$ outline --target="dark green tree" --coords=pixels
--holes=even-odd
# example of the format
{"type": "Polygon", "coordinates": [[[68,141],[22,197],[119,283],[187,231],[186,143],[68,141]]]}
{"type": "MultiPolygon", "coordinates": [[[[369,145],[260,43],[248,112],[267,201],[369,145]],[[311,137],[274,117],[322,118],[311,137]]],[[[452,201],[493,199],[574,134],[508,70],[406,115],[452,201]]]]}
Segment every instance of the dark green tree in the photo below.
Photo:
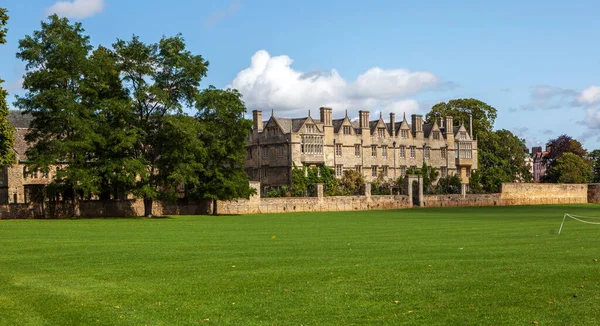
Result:
{"type": "Polygon", "coordinates": [[[439,103],[433,106],[425,118],[428,123],[431,123],[447,116],[453,116],[455,123],[458,121],[463,121],[467,126],[469,119],[469,114],[472,114],[473,124],[473,132],[474,136],[478,137],[483,133],[492,132],[494,123],[497,116],[497,111],[495,108],[484,102],[476,99],[468,98],[470,99],[456,99],[446,102],[439,103]]]}
{"type": "Polygon", "coordinates": [[[22,97],[18,97],[15,104],[26,113],[30,113],[33,117],[26,139],[31,145],[27,153],[28,164],[31,170],[40,170],[47,171],[51,165],[64,164],[63,168],[58,172],[55,181],[63,186],[63,190],[69,190],[72,196],[74,209],[80,192],[86,197],[98,189],[99,181],[96,174],[90,172],[94,157],[95,144],[99,141],[95,116],[95,108],[88,105],[89,93],[93,93],[85,79],[90,67],[88,57],[91,47],[80,23],[71,24],[67,19],[54,15],[41,23],[41,29],[19,41],[19,51],[16,56],[26,62],[26,73],[24,77],[23,88],[28,92],[22,97]]]}
{"type": "MultiPolygon", "coordinates": [[[[436,186],[434,192],[440,194],[459,194],[461,190],[461,179],[459,175],[455,174],[456,175],[449,175],[445,177],[440,177],[436,186]]],[[[474,179],[473,173],[470,179],[474,179]]]]}
{"type": "Polygon", "coordinates": [[[592,165],[590,161],[579,156],[571,152],[565,152],[552,163],[548,169],[546,180],[549,182],[564,183],[587,183],[591,182],[593,178],[592,165]]]}
{"type": "Polygon", "coordinates": [[[161,155],[157,162],[156,166],[159,171],[156,178],[160,178],[158,184],[162,185],[160,194],[163,199],[172,201],[178,197],[180,189],[177,188],[184,185],[187,190],[187,195],[193,195],[190,191],[202,186],[201,181],[202,176],[205,175],[204,166],[208,159],[207,151],[210,146],[206,146],[201,139],[205,129],[197,119],[186,115],[178,114],[176,115],[170,115],[165,117],[163,127],[158,135],[156,145],[161,155]]]}
{"type": "MultiPolygon", "coordinates": [[[[16,159],[15,154],[13,150],[14,146],[14,129],[10,124],[8,120],[9,110],[6,99],[9,93],[0,86],[0,167],[3,166],[12,166],[16,159]]],[[[6,40],[7,28],[5,28],[9,18],[6,8],[0,8],[0,44],[5,44],[6,40]]],[[[4,82],[0,77],[0,85],[4,82]]]]}
{"type": "Polygon", "coordinates": [[[474,191],[481,189],[485,192],[499,192],[501,187],[501,183],[506,182],[524,181],[526,182],[531,181],[531,174],[528,166],[525,160],[527,158],[526,147],[523,141],[509,131],[504,129],[488,133],[482,133],[478,140],[478,171],[471,184],[470,188],[474,191]]]}
{"type": "Polygon", "coordinates": [[[248,198],[252,191],[248,182],[249,178],[244,168],[246,156],[246,149],[247,135],[251,132],[252,122],[244,117],[246,108],[239,92],[231,89],[223,90],[211,86],[199,94],[196,106],[198,111],[197,118],[202,127],[201,140],[206,147],[207,154],[204,167],[199,176],[200,183],[196,186],[196,194],[201,198],[213,200],[213,213],[218,214],[217,200],[229,200],[237,198],[248,198]]]}
{"type": "Polygon", "coordinates": [[[600,150],[597,149],[590,152],[589,157],[592,163],[593,173],[593,182],[597,183],[600,182],[600,150]]]}
{"type": "Polygon", "coordinates": [[[134,190],[137,182],[136,177],[145,173],[145,167],[140,160],[136,159],[136,146],[139,142],[141,133],[136,127],[134,108],[131,104],[128,95],[121,82],[120,75],[121,73],[117,66],[115,56],[109,49],[99,46],[89,58],[90,66],[87,72],[85,81],[87,88],[86,105],[95,109],[96,132],[100,135],[96,144],[93,171],[100,179],[99,199],[117,199],[124,198],[134,190]]]}
{"type": "Polygon", "coordinates": [[[439,178],[439,173],[434,167],[430,166],[425,163],[423,163],[420,173],[422,175],[423,179],[423,186],[424,190],[426,193],[430,193],[434,192],[435,185],[434,187],[433,183],[439,178]]]}
{"type": "Polygon", "coordinates": [[[117,63],[123,82],[129,93],[135,119],[134,125],[139,134],[135,148],[135,157],[146,169],[145,173],[139,175],[139,180],[133,193],[144,199],[145,213],[146,217],[152,215],[152,206],[153,200],[159,197],[161,189],[171,189],[177,185],[163,183],[172,179],[162,176],[158,167],[161,154],[157,140],[162,131],[168,115],[181,114],[184,107],[193,107],[200,94],[199,89],[201,79],[206,76],[208,64],[200,55],[195,55],[186,49],[185,41],[181,35],[173,37],[163,37],[158,44],[146,44],[142,42],[135,35],[130,41],[118,40],[113,46],[117,63]]]}

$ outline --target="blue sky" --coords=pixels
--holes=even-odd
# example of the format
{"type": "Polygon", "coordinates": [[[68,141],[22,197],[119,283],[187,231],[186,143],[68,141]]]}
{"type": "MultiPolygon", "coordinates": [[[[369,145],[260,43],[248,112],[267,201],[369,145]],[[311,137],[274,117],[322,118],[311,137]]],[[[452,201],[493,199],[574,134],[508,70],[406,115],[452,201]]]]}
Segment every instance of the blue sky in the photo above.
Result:
{"type": "Polygon", "coordinates": [[[565,133],[581,140],[588,150],[600,148],[600,22],[600,3],[595,1],[370,1],[275,1],[113,0],[79,0],[71,1],[35,0],[3,0],[1,6],[8,8],[10,14],[8,44],[0,47],[0,75],[11,94],[19,94],[24,65],[15,58],[19,40],[40,27],[39,22],[52,12],[82,22],[94,45],[111,45],[117,38],[128,39],[135,33],[148,43],[181,32],[192,52],[202,55],[210,61],[208,76],[202,86],[235,87],[241,91],[249,109],[261,108],[267,118],[274,109],[276,116],[305,116],[310,109],[316,117],[319,106],[332,106],[335,118],[343,116],[346,109],[354,118],[360,109],[370,110],[373,118],[393,111],[397,115],[427,112],[433,104],[454,98],[475,97],[499,109],[495,127],[509,129],[526,140],[529,146],[545,143],[549,139],[565,133]]]}

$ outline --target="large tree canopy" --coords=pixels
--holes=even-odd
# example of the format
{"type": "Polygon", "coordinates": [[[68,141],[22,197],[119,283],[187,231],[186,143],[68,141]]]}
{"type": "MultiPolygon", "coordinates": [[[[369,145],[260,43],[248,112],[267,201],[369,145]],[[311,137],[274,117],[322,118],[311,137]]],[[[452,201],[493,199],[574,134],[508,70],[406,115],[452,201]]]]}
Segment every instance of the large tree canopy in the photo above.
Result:
{"type": "Polygon", "coordinates": [[[588,160],[577,155],[571,152],[565,152],[553,162],[550,166],[546,177],[546,181],[560,183],[587,183],[591,182],[593,178],[592,167],[592,163],[588,160]]]}
{"type": "Polygon", "coordinates": [[[479,169],[473,176],[470,181],[470,186],[473,191],[482,190],[486,192],[499,192],[502,182],[531,181],[531,174],[529,170],[529,166],[525,160],[527,158],[526,147],[523,141],[509,131],[502,129],[494,132],[482,133],[478,140],[479,156],[479,169]]]}
{"type": "Polygon", "coordinates": [[[26,62],[26,66],[23,87],[27,92],[23,97],[18,96],[15,104],[25,112],[30,113],[33,117],[26,139],[31,145],[26,155],[31,168],[47,171],[51,165],[63,164],[64,168],[58,172],[55,181],[69,190],[76,201],[78,192],[88,195],[97,191],[98,182],[97,175],[93,172],[94,156],[96,144],[99,140],[96,122],[94,118],[96,108],[90,105],[90,99],[97,97],[96,92],[87,78],[90,67],[88,56],[92,48],[80,23],[70,24],[67,19],[53,15],[41,24],[41,29],[19,41],[19,51],[16,56],[26,62]]]}
{"type": "Polygon", "coordinates": [[[446,116],[453,116],[455,122],[458,121],[463,121],[467,126],[469,119],[469,115],[472,115],[473,123],[473,134],[478,137],[483,133],[488,132],[492,132],[494,123],[497,116],[497,111],[495,108],[484,102],[476,99],[468,98],[470,99],[456,99],[434,105],[425,118],[428,123],[430,123],[446,116]]]}
{"type": "MultiPolygon", "coordinates": [[[[145,206],[145,215],[152,215],[152,201],[160,196],[160,190],[171,189],[173,185],[163,183],[171,178],[161,174],[170,172],[159,169],[161,157],[160,135],[164,135],[163,129],[169,115],[181,114],[184,107],[193,107],[200,95],[199,88],[201,79],[206,76],[208,62],[203,59],[201,55],[192,54],[186,47],[185,41],[181,35],[173,37],[164,37],[156,44],[146,44],[142,42],[135,36],[129,41],[119,40],[113,45],[116,56],[117,64],[122,75],[123,82],[129,92],[134,118],[132,122],[139,134],[136,140],[134,156],[146,167],[146,173],[141,174],[136,187],[134,193],[144,198],[145,206]]],[[[183,121],[176,122],[170,119],[170,123],[187,123],[183,121]]]]}
{"type": "Polygon", "coordinates": [[[217,213],[216,200],[229,200],[235,198],[248,197],[252,191],[247,182],[248,176],[244,169],[246,154],[246,138],[252,127],[252,122],[244,118],[246,109],[239,92],[231,89],[221,90],[211,86],[199,95],[197,105],[197,118],[203,127],[203,131],[200,136],[207,149],[208,155],[205,165],[200,177],[200,181],[195,190],[197,196],[206,199],[212,199],[214,204],[213,212],[217,213]]]}
{"type": "MultiPolygon", "coordinates": [[[[6,100],[8,92],[1,87],[1,85],[4,81],[0,77],[0,166],[12,166],[15,161],[15,154],[13,150],[14,146],[14,129],[10,124],[8,120],[9,110],[6,100]]],[[[7,10],[4,8],[0,8],[0,44],[5,44],[6,40],[7,28],[5,27],[9,18],[7,14],[7,10]]]]}

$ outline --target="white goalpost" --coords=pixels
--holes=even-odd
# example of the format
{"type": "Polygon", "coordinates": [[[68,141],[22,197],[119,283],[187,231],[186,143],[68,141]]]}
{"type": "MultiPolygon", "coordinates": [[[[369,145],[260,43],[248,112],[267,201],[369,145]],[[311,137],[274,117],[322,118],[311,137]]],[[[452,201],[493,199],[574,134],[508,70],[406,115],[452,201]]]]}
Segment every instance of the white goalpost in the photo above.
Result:
{"type": "Polygon", "coordinates": [[[560,227],[558,233],[558,235],[560,235],[564,224],[567,217],[568,217],[579,222],[585,223],[588,224],[600,225],[600,217],[591,217],[574,215],[566,213],[565,213],[560,227]],[[594,221],[589,221],[591,220],[596,220],[594,221]]]}

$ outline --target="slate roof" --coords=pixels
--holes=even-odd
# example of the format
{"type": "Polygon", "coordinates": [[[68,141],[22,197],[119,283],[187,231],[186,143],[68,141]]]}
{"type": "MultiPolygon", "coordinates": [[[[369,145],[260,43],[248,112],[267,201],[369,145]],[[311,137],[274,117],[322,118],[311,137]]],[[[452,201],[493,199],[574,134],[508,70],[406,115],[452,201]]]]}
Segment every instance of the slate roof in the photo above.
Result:
{"type": "Polygon", "coordinates": [[[332,120],[332,124],[334,129],[334,133],[338,133],[345,119],[345,118],[341,119],[336,119],[332,120]]]}
{"type": "Polygon", "coordinates": [[[34,117],[30,114],[22,114],[22,111],[16,110],[10,110],[9,112],[8,119],[9,123],[15,128],[21,128],[28,129],[34,117]]]}

